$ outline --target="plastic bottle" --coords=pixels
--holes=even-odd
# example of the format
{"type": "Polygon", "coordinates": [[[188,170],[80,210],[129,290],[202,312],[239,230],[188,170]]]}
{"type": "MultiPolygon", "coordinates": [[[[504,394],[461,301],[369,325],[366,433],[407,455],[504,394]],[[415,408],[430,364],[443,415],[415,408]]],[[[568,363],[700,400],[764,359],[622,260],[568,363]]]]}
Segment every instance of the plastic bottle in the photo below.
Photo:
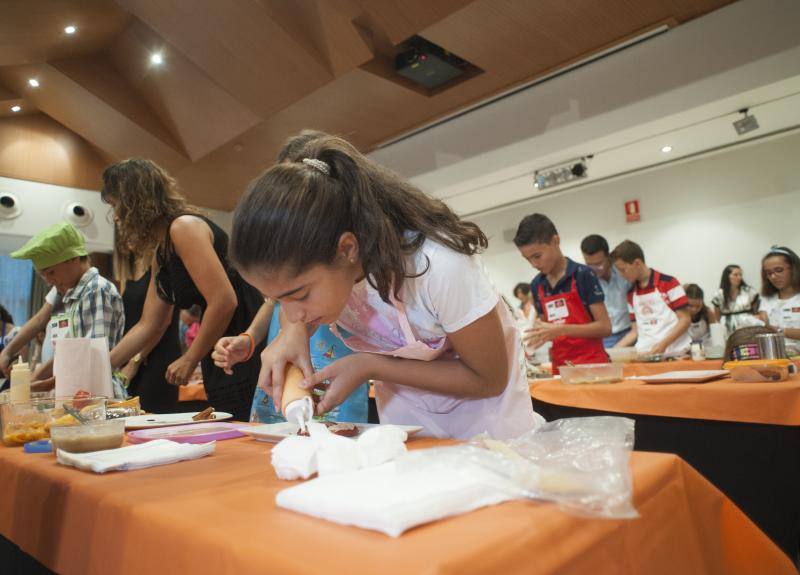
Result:
{"type": "Polygon", "coordinates": [[[31,372],[27,363],[23,363],[21,359],[12,366],[10,377],[10,389],[9,398],[11,402],[30,402],[30,394],[31,372]]]}
{"type": "Polygon", "coordinates": [[[312,419],[314,412],[314,407],[310,390],[303,389],[299,385],[304,378],[302,371],[294,365],[289,364],[285,373],[281,409],[287,421],[298,424],[304,432],[306,429],[306,424],[312,419]]]}

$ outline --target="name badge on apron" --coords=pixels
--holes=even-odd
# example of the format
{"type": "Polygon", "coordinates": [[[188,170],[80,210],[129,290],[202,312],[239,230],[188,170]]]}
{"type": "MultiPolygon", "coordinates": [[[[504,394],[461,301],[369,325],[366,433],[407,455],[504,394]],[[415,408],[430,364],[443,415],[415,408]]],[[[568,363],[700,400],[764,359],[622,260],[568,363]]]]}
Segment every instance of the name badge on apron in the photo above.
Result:
{"type": "Polygon", "coordinates": [[[56,340],[75,336],[73,332],[74,323],[70,313],[60,313],[52,316],[49,323],[51,338],[54,345],[55,345],[56,340]]]}
{"type": "Polygon", "coordinates": [[[564,297],[546,302],[547,321],[554,322],[565,319],[569,316],[569,310],[564,297]]]}

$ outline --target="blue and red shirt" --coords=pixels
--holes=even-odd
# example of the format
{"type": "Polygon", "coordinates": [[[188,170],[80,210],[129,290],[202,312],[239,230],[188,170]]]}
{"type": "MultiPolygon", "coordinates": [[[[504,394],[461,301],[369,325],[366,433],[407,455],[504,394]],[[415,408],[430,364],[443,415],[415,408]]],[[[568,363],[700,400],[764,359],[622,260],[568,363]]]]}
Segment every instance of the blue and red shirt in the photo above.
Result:
{"type": "Polygon", "coordinates": [[[539,287],[543,287],[544,297],[563,293],[567,293],[571,290],[573,278],[580,298],[587,311],[589,311],[589,306],[596,303],[603,303],[605,299],[604,294],[598,278],[593,270],[566,257],[567,263],[564,275],[552,288],[544,273],[539,273],[533,280],[531,286],[534,304],[538,315],[542,316],[543,312],[541,303],[539,299],[539,287]]]}

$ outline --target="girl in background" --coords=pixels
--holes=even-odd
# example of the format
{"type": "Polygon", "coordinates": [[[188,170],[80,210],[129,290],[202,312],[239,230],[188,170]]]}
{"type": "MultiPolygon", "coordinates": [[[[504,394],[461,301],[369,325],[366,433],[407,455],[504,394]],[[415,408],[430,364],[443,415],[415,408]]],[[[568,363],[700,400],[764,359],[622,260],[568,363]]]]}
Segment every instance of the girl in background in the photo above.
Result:
{"type": "Polygon", "coordinates": [[[762,297],[759,308],[759,317],[768,325],[776,328],[785,335],[787,351],[791,354],[800,354],[800,259],[795,252],[787,247],[773,246],[762,260],[762,297]]]}
{"type": "Polygon", "coordinates": [[[763,325],[763,323],[757,316],[760,301],[758,293],[744,281],[741,266],[732,264],[725,267],[722,273],[719,289],[711,301],[717,321],[722,322],[726,331],[726,337],[730,336],[733,332],[742,327],[763,325]]]}
{"type": "Polygon", "coordinates": [[[710,340],[710,324],[714,323],[718,323],[712,310],[704,303],[704,291],[696,284],[686,284],[684,287],[688,301],[688,308],[691,315],[691,321],[688,331],[693,343],[699,343],[706,345],[710,340]]]}

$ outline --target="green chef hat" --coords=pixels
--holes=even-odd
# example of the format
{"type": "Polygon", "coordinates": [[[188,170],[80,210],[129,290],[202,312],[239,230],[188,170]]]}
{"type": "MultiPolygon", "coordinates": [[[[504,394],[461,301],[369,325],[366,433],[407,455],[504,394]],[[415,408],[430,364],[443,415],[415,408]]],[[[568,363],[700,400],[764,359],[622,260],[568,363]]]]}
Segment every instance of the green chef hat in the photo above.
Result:
{"type": "Polygon", "coordinates": [[[83,235],[71,224],[67,222],[61,222],[45,229],[32,238],[20,249],[10,254],[15,259],[30,259],[37,270],[41,270],[74,258],[88,255],[83,235]]]}

